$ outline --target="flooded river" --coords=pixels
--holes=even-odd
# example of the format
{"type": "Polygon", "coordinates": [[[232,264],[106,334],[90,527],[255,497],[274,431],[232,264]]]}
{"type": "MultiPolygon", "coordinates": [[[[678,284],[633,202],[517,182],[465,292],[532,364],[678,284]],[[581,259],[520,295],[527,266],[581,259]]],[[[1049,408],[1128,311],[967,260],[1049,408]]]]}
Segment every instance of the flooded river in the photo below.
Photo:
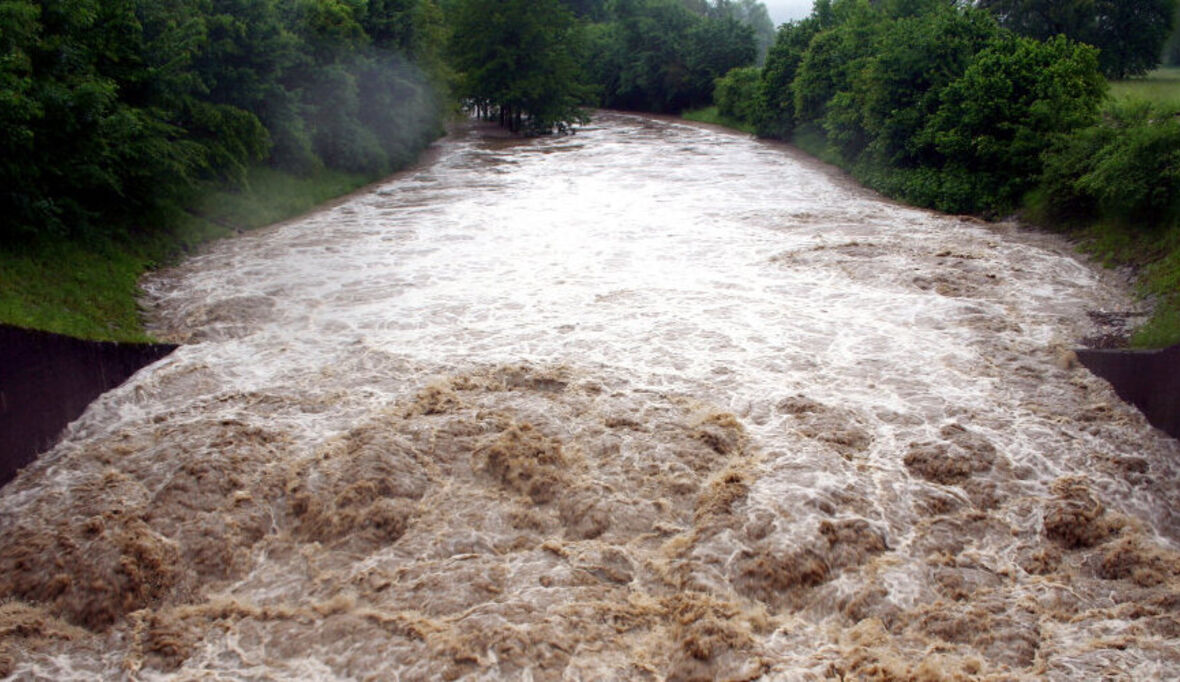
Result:
{"type": "Polygon", "coordinates": [[[1155,679],[1180,677],[1180,447],[1149,426],[1067,353],[1107,313],[1133,307],[1121,285],[1051,237],[895,206],[787,148],[708,128],[628,115],[603,114],[577,136],[511,141],[469,126],[437,144],[429,162],[315,214],[222,243],[143,284],[155,334],[187,345],[95,402],[57,447],[1,491],[0,512],[0,671],[20,679],[479,680],[934,679],[1155,679]]]}

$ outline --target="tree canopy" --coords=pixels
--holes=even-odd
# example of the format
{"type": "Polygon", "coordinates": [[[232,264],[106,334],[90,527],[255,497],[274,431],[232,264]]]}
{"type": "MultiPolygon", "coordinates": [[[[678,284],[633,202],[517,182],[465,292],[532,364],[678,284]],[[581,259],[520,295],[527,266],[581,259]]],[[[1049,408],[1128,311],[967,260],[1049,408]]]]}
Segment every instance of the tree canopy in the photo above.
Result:
{"type": "Polygon", "coordinates": [[[5,217],[0,236],[5,241],[104,232],[146,222],[161,211],[176,210],[206,186],[245,183],[245,168],[260,161],[303,174],[326,165],[347,171],[380,172],[404,163],[441,128],[441,12],[431,0],[8,0],[0,4],[0,210],[5,217]]]}
{"type": "Polygon", "coordinates": [[[611,6],[611,21],[596,27],[592,34],[590,63],[594,64],[594,77],[601,89],[601,104],[613,108],[666,112],[674,112],[710,104],[715,80],[733,68],[752,64],[758,55],[753,28],[734,16],[727,3],[715,4],[685,2],[681,0],[616,0],[611,6]]]}
{"type": "Polygon", "coordinates": [[[453,33],[450,49],[453,65],[459,74],[458,95],[480,111],[495,113],[504,125],[514,131],[545,132],[554,128],[563,129],[586,118],[581,108],[590,98],[590,91],[583,75],[583,29],[569,9],[558,0],[460,0],[453,9],[452,21],[453,33]]]}
{"type": "Polygon", "coordinates": [[[1163,47],[1172,32],[1177,0],[977,0],[980,6],[992,12],[1003,26],[1028,37],[1045,40],[1061,35],[1100,48],[1099,63],[1104,74],[1114,79],[1146,73],[1160,63],[1163,47]]]}
{"type": "Polygon", "coordinates": [[[795,139],[849,168],[861,180],[893,196],[948,211],[995,212],[1011,210],[1041,177],[1045,154],[1056,142],[1095,122],[1106,84],[1098,70],[1098,50],[1059,36],[1044,42],[1016,35],[1000,27],[991,13],[950,0],[818,0],[810,17],[782,25],[755,86],[749,70],[737,70],[718,82],[717,99],[731,116],[755,125],[761,135],[795,139]]]}

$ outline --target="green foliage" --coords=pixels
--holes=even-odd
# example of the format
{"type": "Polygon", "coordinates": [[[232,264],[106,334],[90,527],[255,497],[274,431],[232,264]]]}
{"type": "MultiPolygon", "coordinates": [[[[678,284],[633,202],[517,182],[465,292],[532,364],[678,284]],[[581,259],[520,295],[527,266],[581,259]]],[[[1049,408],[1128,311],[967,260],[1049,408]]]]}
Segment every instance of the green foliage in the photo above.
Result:
{"type": "Polygon", "coordinates": [[[1154,227],[1180,224],[1180,109],[1159,109],[1149,102],[1130,101],[1109,105],[1100,122],[1071,137],[1060,140],[1047,156],[1046,170],[1043,182],[1046,189],[1042,207],[1049,217],[1059,220],[1080,220],[1100,213],[1105,220],[1117,224],[1154,227]]]}
{"type": "Polygon", "coordinates": [[[936,149],[948,158],[942,169],[974,178],[975,190],[969,197],[957,197],[938,207],[948,210],[978,212],[1013,208],[1041,175],[1042,155],[1055,140],[1093,122],[1106,85],[1096,70],[1095,49],[1071,42],[1060,36],[1044,43],[1026,38],[999,38],[977,56],[962,76],[944,89],[940,108],[927,125],[923,135],[932,140],[936,149]]]}
{"type": "Polygon", "coordinates": [[[754,67],[742,67],[733,69],[723,77],[716,81],[714,99],[719,115],[753,126],[758,121],[760,113],[758,96],[761,84],[761,70],[754,67]]]}
{"type": "Polygon", "coordinates": [[[765,5],[757,0],[738,0],[724,3],[719,3],[718,10],[729,15],[743,25],[748,26],[752,31],[755,43],[756,59],[757,65],[761,66],[764,62],[771,45],[776,41],[776,30],[765,5]]]}
{"type": "Polygon", "coordinates": [[[496,110],[502,123],[513,130],[535,133],[561,129],[586,119],[581,107],[591,96],[581,69],[583,41],[581,28],[570,11],[557,0],[460,0],[454,9],[452,18],[453,34],[450,52],[459,77],[458,94],[474,108],[484,111],[496,110]]]}
{"type": "Polygon", "coordinates": [[[393,169],[438,132],[442,108],[434,86],[442,76],[438,51],[422,41],[438,39],[442,17],[432,0],[6,0],[0,6],[0,210],[7,217],[0,229],[0,247],[40,239],[92,239],[130,230],[177,212],[213,187],[246,183],[247,169],[261,160],[304,173],[316,173],[324,166],[375,173],[393,169]],[[390,51],[403,50],[421,59],[431,75],[390,51]]]}
{"type": "Polygon", "coordinates": [[[800,66],[812,40],[824,28],[821,20],[815,15],[799,21],[785,24],[780,27],[774,44],[768,53],[762,72],[759,96],[760,119],[758,123],[759,133],[767,137],[789,138],[795,127],[795,107],[794,82],[800,66]]]}
{"type": "Polygon", "coordinates": [[[1022,35],[1044,41],[1059,35],[1100,48],[1099,63],[1104,74],[1114,79],[1143,74],[1159,64],[1164,44],[1172,33],[1176,6],[1175,0],[979,0],[979,5],[993,12],[1002,25],[1022,35]]]}
{"type": "MultiPolygon", "coordinates": [[[[753,112],[761,135],[788,137],[846,168],[872,187],[918,204],[955,212],[1000,213],[1013,209],[1040,178],[1044,154],[1055,141],[1093,123],[1105,84],[1098,72],[1095,49],[1059,37],[1043,43],[1002,31],[990,14],[949,0],[893,0],[871,3],[866,0],[820,0],[809,18],[783,26],[762,72],[757,101],[744,110],[753,112]]],[[[729,82],[719,99],[736,91],[729,82]]],[[[737,111],[739,105],[726,101],[726,111],[737,111]]]]}
{"type": "Polygon", "coordinates": [[[695,10],[681,0],[616,0],[611,7],[611,20],[608,26],[593,32],[591,60],[595,65],[594,78],[601,88],[603,105],[612,108],[665,112],[678,112],[684,109],[705,106],[711,102],[715,80],[733,68],[752,64],[757,56],[753,29],[728,11],[703,3],[695,10]]]}
{"type": "Polygon", "coordinates": [[[897,19],[880,38],[873,56],[855,80],[863,115],[861,119],[874,161],[884,166],[905,168],[939,164],[938,152],[921,136],[922,129],[939,107],[943,90],[962,73],[988,42],[998,37],[998,29],[986,15],[976,11],[957,11],[944,4],[927,13],[897,19]]]}

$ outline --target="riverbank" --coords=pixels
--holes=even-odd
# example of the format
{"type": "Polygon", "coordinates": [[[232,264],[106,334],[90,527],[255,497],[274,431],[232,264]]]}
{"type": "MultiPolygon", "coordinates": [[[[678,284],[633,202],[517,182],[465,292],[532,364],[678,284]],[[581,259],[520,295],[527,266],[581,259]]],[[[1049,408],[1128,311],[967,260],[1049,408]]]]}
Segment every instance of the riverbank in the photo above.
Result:
{"type": "MultiPolygon", "coordinates": [[[[1158,349],[1180,344],[1180,225],[1154,230],[1144,230],[1138,225],[1108,221],[1099,221],[1082,225],[1070,225],[1057,222],[1035,211],[1025,210],[1020,217],[1038,228],[1067,235],[1075,242],[1078,251],[1095,259],[1107,268],[1129,268],[1134,272],[1137,294],[1152,314],[1126,341],[1127,346],[1140,349],[1158,349]]],[[[809,125],[795,131],[791,144],[820,161],[843,167],[824,135],[809,125]]],[[[681,116],[686,120],[709,123],[748,133],[745,125],[717,116],[714,108],[685,112],[681,116]]]]}
{"type": "Polygon", "coordinates": [[[145,230],[141,233],[86,241],[49,241],[0,250],[0,323],[96,341],[147,342],[152,340],[144,330],[137,302],[139,278],[150,269],[173,262],[207,242],[300,215],[323,203],[348,194],[384,176],[323,170],[309,178],[258,166],[249,172],[248,190],[211,192],[194,206],[165,220],[162,229],[145,230]]]}

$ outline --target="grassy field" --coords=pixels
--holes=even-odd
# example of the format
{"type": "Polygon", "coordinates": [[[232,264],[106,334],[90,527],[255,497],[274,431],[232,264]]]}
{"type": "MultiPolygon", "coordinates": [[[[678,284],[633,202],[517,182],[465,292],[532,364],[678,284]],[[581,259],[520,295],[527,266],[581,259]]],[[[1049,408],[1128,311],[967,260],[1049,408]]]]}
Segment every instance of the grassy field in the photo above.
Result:
{"type": "Polygon", "coordinates": [[[174,217],[165,229],[150,231],[153,236],[86,243],[58,242],[17,249],[0,249],[0,322],[95,340],[118,341],[150,341],[143,328],[137,302],[139,278],[147,271],[183,256],[207,241],[299,215],[332,198],[351,192],[376,178],[363,175],[326,171],[310,178],[302,178],[260,167],[251,171],[249,192],[213,192],[188,214],[174,217]]]}
{"type": "Polygon", "coordinates": [[[1110,82],[1110,96],[1115,99],[1145,99],[1161,104],[1180,107],[1180,67],[1164,67],[1151,72],[1144,77],[1110,82]]]}

